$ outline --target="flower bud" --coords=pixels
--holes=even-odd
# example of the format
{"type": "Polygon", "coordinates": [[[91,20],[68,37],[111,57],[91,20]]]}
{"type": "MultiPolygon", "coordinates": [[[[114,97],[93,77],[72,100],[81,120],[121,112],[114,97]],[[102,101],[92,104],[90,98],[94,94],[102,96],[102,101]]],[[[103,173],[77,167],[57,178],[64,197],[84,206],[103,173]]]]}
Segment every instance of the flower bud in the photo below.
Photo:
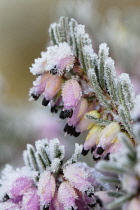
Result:
{"type": "Polygon", "coordinates": [[[12,197],[17,197],[24,194],[27,190],[28,188],[32,187],[33,183],[32,179],[31,179],[28,177],[18,177],[12,184],[12,186],[10,192],[10,193],[12,197]]]}
{"type": "Polygon", "coordinates": [[[41,205],[49,205],[49,204],[51,201],[54,195],[56,187],[55,179],[52,174],[48,171],[44,171],[40,176],[40,178],[38,184],[38,194],[40,197],[40,201],[41,205]]]}
{"type": "Polygon", "coordinates": [[[30,89],[30,93],[29,94],[31,97],[31,99],[34,98],[34,100],[37,100],[42,93],[44,92],[47,80],[49,80],[49,79],[51,75],[48,73],[43,73],[43,74],[37,77],[37,78],[33,83],[33,88],[30,89]]]}
{"type": "Polygon", "coordinates": [[[43,95],[44,93],[44,98],[42,102],[42,105],[46,106],[47,104],[48,106],[49,101],[58,93],[61,87],[62,83],[62,77],[60,77],[56,75],[51,75],[50,73],[50,76],[47,81],[46,84],[45,89],[43,95]]]}
{"type": "Polygon", "coordinates": [[[100,126],[96,126],[96,125],[92,127],[89,132],[86,138],[86,140],[84,144],[84,149],[87,150],[91,149],[93,147],[97,144],[98,144],[100,136],[102,132],[103,128],[100,126]]]}
{"type": "Polygon", "coordinates": [[[120,130],[120,128],[118,124],[119,123],[113,122],[112,122],[104,128],[102,132],[102,134],[100,138],[100,140],[98,144],[98,147],[100,147],[105,150],[109,146],[117,140],[117,135],[120,130]]]}
{"type": "Polygon", "coordinates": [[[64,209],[77,209],[76,204],[75,206],[75,201],[78,197],[75,190],[74,189],[69,183],[65,181],[66,182],[62,182],[59,187],[58,192],[58,200],[60,204],[62,204],[64,209]]]}
{"type": "Polygon", "coordinates": [[[140,208],[140,199],[136,198],[133,198],[128,204],[126,209],[129,210],[139,210],[140,208]]]}
{"type": "Polygon", "coordinates": [[[69,118],[67,122],[69,122],[66,125],[64,129],[64,132],[66,132],[71,135],[74,135],[76,138],[80,133],[81,132],[77,133],[75,129],[80,120],[84,115],[87,111],[88,107],[88,103],[86,99],[82,98],[79,102],[75,109],[71,118],[69,118]]]}
{"type": "Polygon", "coordinates": [[[37,194],[37,189],[35,188],[30,188],[25,194],[24,192],[22,203],[22,209],[31,210],[31,209],[36,210],[40,210],[39,201],[39,196],[37,194]]]}
{"type": "MultiPolygon", "coordinates": [[[[82,93],[82,92],[81,88],[79,84],[76,80],[72,79],[71,79],[67,81],[66,81],[64,85],[63,84],[62,93],[62,99],[64,104],[64,108],[65,112],[68,110],[73,110],[77,105],[81,97],[82,93]]],[[[69,115],[68,116],[69,118],[69,115]]]]}
{"type": "Polygon", "coordinates": [[[89,193],[90,191],[90,194],[93,193],[93,189],[94,189],[91,184],[88,180],[89,175],[87,171],[82,168],[79,167],[75,164],[71,164],[67,166],[65,166],[67,167],[63,170],[65,178],[69,181],[71,185],[77,189],[82,192],[86,192],[89,193]]]}

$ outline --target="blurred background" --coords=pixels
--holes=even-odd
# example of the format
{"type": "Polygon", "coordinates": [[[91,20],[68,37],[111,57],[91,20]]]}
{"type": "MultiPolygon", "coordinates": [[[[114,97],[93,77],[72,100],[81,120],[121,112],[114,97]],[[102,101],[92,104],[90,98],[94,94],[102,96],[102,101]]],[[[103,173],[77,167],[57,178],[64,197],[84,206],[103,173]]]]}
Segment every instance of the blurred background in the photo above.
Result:
{"type": "MultiPolygon", "coordinates": [[[[30,87],[32,87],[32,82],[35,78],[30,74],[29,69],[35,58],[39,57],[41,51],[45,50],[49,43],[48,34],[48,29],[51,22],[58,21],[60,16],[67,16],[75,18],[80,23],[86,25],[86,29],[93,41],[93,47],[97,53],[100,42],[106,42],[110,48],[110,55],[115,61],[116,68],[118,75],[122,72],[128,72],[132,80],[137,94],[140,92],[140,29],[140,1],[134,0],[119,0],[115,2],[111,0],[51,0],[30,0],[26,1],[22,0],[0,0],[0,167],[9,162],[17,166],[21,164],[22,158],[22,150],[26,148],[26,143],[30,143],[34,144],[35,140],[47,137],[50,139],[54,137],[60,138],[62,142],[66,144],[67,155],[69,156],[74,147],[74,142],[78,140],[76,138],[64,136],[63,130],[64,122],[59,120],[58,116],[52,116],[49,112],[47,108],[41,106],[41,101],[33,102],[28,102],[28,92],[30,87]]],[[[78,138],[79,142],[83,143],[84,139],[84,135],[78,138]]],[[[92,164],[91,157],[88,155],[87,160],[89,164],[92,164]]]]}

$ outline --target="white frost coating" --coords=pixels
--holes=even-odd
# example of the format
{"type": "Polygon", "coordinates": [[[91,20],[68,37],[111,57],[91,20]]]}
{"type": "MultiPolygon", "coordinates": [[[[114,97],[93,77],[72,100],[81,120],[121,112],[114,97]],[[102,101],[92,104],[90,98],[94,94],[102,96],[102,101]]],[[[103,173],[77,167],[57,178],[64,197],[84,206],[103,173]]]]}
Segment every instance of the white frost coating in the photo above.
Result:
{"type": "Polygon", "coordinates": [[[108,57],[105,61],[105,68],[107,68],[111,69],[111,72],[112,76],[116,76],[115,65],[114,64],[114,60],[110,57],[108,57]]]}
{"type": "Polygon", "coordinates": [[[36,150],[40,150],[40,149],[45,147],[45,146],[49,144],[47,143],[49,143],[47,138],[45,139],[39,140],[35,142],[35,144],[36,150]]]}
{"type": "Polygon", "coordinates": [[[85,32],[85,26],[80,24],[78,24],[75,28],[75,34],[78,44],[81,38],[82,40],[86,45],[90,45],[91,43],[91,39],[90,39],[88,34],[86,33],[85,32]]]}
{"type": "Polygon", "coordinates": [[[15,180],[20,177],[24,177],[31,178],[33,180],[37,176],[37,172],[32,171],[28,168],[27,167],[23,167],[20,169],[18,168],[15,170],[14,171],[10,165],[7,165],[3,171],[2,173],[2,177],[0,181],[0,182],[2,185],[0,188],[0,201],[6,193],[10,191],[15,180]]]}
{"type": "Polygon", "coordinates": [[[95,54],[93,49],[92,46],[93,45],[85,45],[83,48],[83,54],[86,55],[90,56],[90,58],[94,59],[95,58],[95,54]]]}
{"type": "Polygon", "coordinates": [[[48,71],[49,71],[55,67],[56,66],[58,73],[60,76],[63,72],[65,68],[66,71],[70,71],[74,64],[74,56],[72,51],[69,45],[65,42],[61,43],[59,43],[59,45],[52,46],[47,48],[47,54],[46,52],[47,60],[47,65],[45,66],[45,70],[48,71]]]}
{"type": "Polygon", "coordinates": [[[99,50],[99,54],[100,56],[103,51],[103,55],[102,55],[104,59],[108,57],[109,53],[109,48],[106,43],[102,43],[101,45],[100,43],[99,50]]]}
{"type": "Polygon", "coordinates": [[[134,87],[131,82],[129,75],[126,73],[122,73],[119,77],[120,81],[124,88],[123,87],[123,91],[125,98],[125,100],[127,104],[129,110],[132,110],[134,108],[135,100],[135,94],[134,87]]]}
{"type": "Polygon", "coordinates": [[[74,163],[78,161],[77,160],[81,154],[83,147],[83,145],[79,145],[78,143],[75,143],[75,149],[74,153],[70,159],[64,164],[64,166],[68,165],[74,162],[74,163]]]}
{"type": "Polygon", "coordinates": [[[52,161],[51,166],[51,172],[56,173],[57,173],[58,170],[60,166],[61,162],[62,161],[58,158],[54,158],[52,161]]]}
{"type": "Polygon", "coordinates": [[[41,73],[45,72],[45,68],[47,63],[47,52],[41,52],[41,58],[39,58],[35,59],[33,65],[32,63],[32,67],[29,68],[31,73],[34,75],[39,74],[43,74],[41,73]]]}
{"type": "Polygon", "coordinates": [[[140,118],[140,94],[136,96],[136,101],[134,109],[132,115],[134,119],[140,118]]]}

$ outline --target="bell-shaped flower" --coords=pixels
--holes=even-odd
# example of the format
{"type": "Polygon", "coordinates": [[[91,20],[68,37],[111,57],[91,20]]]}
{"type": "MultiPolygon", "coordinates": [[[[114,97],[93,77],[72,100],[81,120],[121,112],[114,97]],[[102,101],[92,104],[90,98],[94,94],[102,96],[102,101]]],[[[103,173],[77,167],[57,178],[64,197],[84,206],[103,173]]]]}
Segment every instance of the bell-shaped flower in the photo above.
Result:
{"type": "Polygon", "coordinates": [[[37,77],[37,78],[33,83],[33,87],[30,89],[29,96],[31,96],[30,100],[31,99],[37,100],[42,93],[44,92],[47,81],[49,81],[49,79],[51,76],[48,72],[47,73],[43,73],[43,74],[37,77]]]}
{"type": "Polygon", "coordinates": [[[76,127],[76,132],[83,132],[91,128],[95,123],[91,122],[91,120],[90,120],[85,116],[89,114],[90,115],[94,116],[95,118],[99,118],[100,116],[100,114],[95,110],[92,109],[94,108],[92,104],[89,104],[88,108],[88,112],[84,115],[76,127]],[[92,110],[94,111],[91,111],[92,110]]]}
{"type": "Polygon", "coordinates": [[[78,104],[74,110],[72,117],[67,120],[67,123],[64,129],[64,132],[66,132],[71,135],[74,135],[76,137],[81,134],[79,133],[81,132],[76,132],[76,130],[75,129],[79,122],[87,111],[88,109],[88,101],[86,99],[82,98],[81,99],[78,104]]]}
{"type": "Polygon", "coordinates": [[[17,197],[24,194],[29,188],[33,186],[33,180],[31,178],[27,177],[21,177],[23,176],[19,177],[16,179],[15,180],[12,184],[10,192],[9,192],[12,198],[15,197],[17,197]]]}
{"type": "Polygon", "coordinates": [[[22,203],[22,209],[31,210],[31,209],[36,210],[40,210],[40,204],[39,206],[40,201],[39,200],[39,196],[37,194],[37,190],[34,186],[34,188],[29,188],[27,192],[25,194],[24,192],[22,203]]]}
{"type": "MultiPolygon", "coordinates": [[[[120,130],[120,125],[119,127],[118,123],[114,122],[112,122],[103,129],[102,134],[100,138],[100,140],[98,144],[98,148],[102,148],[104,150],[107,148],[117,140],[117,134],[118,134],[120,130]]],[[[97,152],[98,154],[98,151],[97,152]]]]}
{"type": "Polygon", "coordinates": [[[140,199],[138,198],[134,198],[126,205],[125,206],[123,209],[124,210],[139,210],[140,208],[140,199]]]}
{"type": "Polygon", "coordinates": [[[79,166],[75,164],[71,164],[67,166],[66,165],[66,169],[65,167],[63,171],[64,173],[64,178],[65,176],[66,180],[68,180],[70,184],[78,190],[82,192],[82,193],[86,193],[90,198],[92,196],[94,191],[94,187],[92,186],[91,181],[90,183],[88,179],[89,177],[89,173],[83,168],[77,167],[79,166]]]}
{"type": "Polygon", "coordinates": [[[46,83],[45,89],[43,95],[44,93],[44,98],[42,102],[42,105],[47,106],[49,102],[59,91],[61,87],[62,83],[62,77],[55,75],[51,75],[50,73],[50,76],[46,83]]]}
{"type": "Polygon", "coordinates": [[[61,183],[58,190],[58,199],[59,203],[63,206],[64,210],[78,209],[77,208],[75,204],[75,201],[78,197],[76,192],[74,188],[66,181],[65,181],[61,183]]]}
{"type": "Polygon", "coordinates": [[[84,150],[89,150],[96,146],[98,144],[103,128],[100,126],[94,125],[90,130],[86,138],[86,140],[84,144],[84,150]]]}
{"type": "Polygon", "coordinates": [[[40,176],[40,178],[38,184],[38,196],[39,194],[41,206],[49,206],[50,203],[54,195],[56,187],[55,179],[53,175],[48,171],[44,171],[40,176]]]}
{"type": "Polygon", "coordinates": [[[73,110],[77,105],[82,95],[82,91],[80,86],[78,82],[76,80],[72,79],[71,79],[67,81],[66,81],[64,85],[63,84],[62,93],[62,98],[64,105],[64,111],[61,112],[60,117],[62,118],[71,117],[73,113],[73,110]]]}

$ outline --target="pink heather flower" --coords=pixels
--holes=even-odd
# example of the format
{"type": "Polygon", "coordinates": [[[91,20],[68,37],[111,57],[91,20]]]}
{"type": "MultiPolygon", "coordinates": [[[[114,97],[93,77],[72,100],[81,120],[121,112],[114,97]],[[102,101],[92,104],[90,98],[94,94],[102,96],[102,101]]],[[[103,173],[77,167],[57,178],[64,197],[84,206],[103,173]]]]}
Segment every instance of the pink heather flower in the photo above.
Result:
{"type": "Polygon", "coordinates": [[[34,210],[40,210],[39,200],[39,196],[37,194],[37,190],[34,186],[34,188],[27,189],[29,190],[25,193],[24,192],[22,203],[22,209],[31,210],[31,209],[34,210]]]}
{"type": "Polygon", "coordinates": [[[37,77],[37,78],[33,83],[33,88],[30,89],[30,91],[29,95],[31,96],[31,100],[33,97],[36,101],[38,99],[40,95],[44,92],[47,81],[49,81],[49,78],[52,76],[48,73],[43,73],[43,74],[37,77]]]}
{"type": "Polygon", "coordinates": [[[65,42],[61,43],[59,43],[59,45],[52,46],[47,48],[47,54],[46,52],[47,60],[47,64],[45,68],[46,71],[50,71],[50,73],[55,74],[62,75],[64,71],[70,71],[71,68],[73,68],[75,60],[75,58],[71,49],[69,45],[65,42]]]}
{"type": "Polygon", "coordinates": [[[45,72],[45,68],[47,64],[47,53],[45,52],[41,52],[41,58],[38,58],[33,61],[35,61],[34,65],[33,63],[31,68],[30,66],[30,71],[33,75],[37,75],[41,74],[45,72]]]}
{"type": "Polygon", "coordinates": [[[30,89],[30,93],[28,94],[31,96],[31,100],[33,97],[36,101],[38,99],[41,94],[45,95],[44,96],[44,98],[42,104],[45,106],[47,106],[50,100],[52,100],[55,95],[56,97],[56,95],[59,91],[61,87],[62,83],[62,77],[56,76],[58,75],[53,75],[47,72],[48,73],[45,73],[38,77],[36,81],[32,84],[34,85],[33,88],[30,89]]]}
{"type": "Polygon", "coordinates": [[[88,150],[93,148],[99,141],[100,136],[102,131],[102,127],[96,125],[92,127],[89,132],[86,138],[86,140],[84,144],[84,150],[88,150]]]}
{"type": "Polygon", "coordinates": [[[140,199],[138,198],[133,198],[131,201],[124,205],[123,210],[139,210],[140,208],[140,199]]]}
{"type": "Polygon", "coordinates": [[[77,209],[76,204],[75,206],[75,201],[78,197],[75,190],[74,189],[69,183],[65,181],[66,182],[62,182],[59,187],[58,192],[58,199],[59,203],[63,206],[64,210],[73,209],[71,208],[76,209],[77,209]]]}
{"type": "Polygon", "coordinates": [[[95,193],[96,198],[97,197],[106,205],[112,202],[114,198],[113,198],[109,196],[108,195],[106,191],[98,191],[96,192],[95,193]]]}
{"type": "Polygon", "coordinates": [[[72,117],[67,120],[67,123],[64,129],[64,132],[68,132],[67,133],[75,136],[76,138],[80,133],[79,131],[79,133],[75,130],[77,125],[78,125],[79,122],[87,111],[88,109],[88,101],[86,99],[82,98],[81,99],[74,110],[73,113],[72,117]]]}
{"type": "Polygon", "coordinates": [[[50,101],[59,91],[61,87],[62,83],[62,77],[55,75],[51,75],[50,73],[50,76],[46,84],[45,89],[43,95],[44,93],[44,96],[45,100],[50,101]]]}
{"type": "Polygon", "coordinates": [[[66,81],[64,85],[63,84],[62,93],[62,98],[64,105],[64,111],[65,109],[64,115],[67,115],[63,117],[67,117],[68,114],[68,117],[71,117],[73,112],[73,110],[77,105],[81,97],[82,93],[82,92],[81,88],[79,84],[76,80],[72,79],[71,79],[67,81],[66,81]]]}
{"type": "Polygon", "coordinates": [[[18,178],[12,183],[12,184],[11,188],[10,193],[12,197],[17,197],[24,194],[27,190],[29,188],[33,186],[33,181],[32,179],[27,177],[22,177],[22,176],[18,178]]]}
{"type": "Polygon", "coordinates": [[[78,190],[82,192],[82,193],[86,193],[85,192],[90,195],[92,195],[94,190],[94,188],[91,183],[91,182],[88,181],[89,176],[88,172],[85,171],[84,168],[81,168],[76,165],[76,164],[73,164],[66,166],[66,168],[64,168],[63,173],[64,171],[64,176],[70,183],[70,184],[78,190]]]}
{"type": "Polygon", "coordinates": [[[44,171],[40,176],[40,178],[38,184],[38,194],[40,198],[40,202],[42,206],[47,205],[45,206],[49,205],[54,195],[56,189],[56,185],[54,176],[48,171],[44,171]]]}

